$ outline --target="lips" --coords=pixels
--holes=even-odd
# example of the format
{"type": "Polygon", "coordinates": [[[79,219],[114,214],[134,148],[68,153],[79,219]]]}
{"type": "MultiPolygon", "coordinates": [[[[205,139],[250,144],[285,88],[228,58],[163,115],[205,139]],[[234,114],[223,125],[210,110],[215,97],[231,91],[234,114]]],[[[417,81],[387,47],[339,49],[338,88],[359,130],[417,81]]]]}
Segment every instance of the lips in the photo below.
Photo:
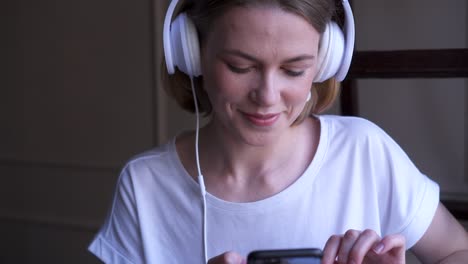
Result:
{"type": "Polygon", "coordinates": [[[280,115],[278,114],[252,114],[244,113],[244,115],[248,121],[257,126],[265,127],[270,126],[272,126],[278,119],[280,115]]]}

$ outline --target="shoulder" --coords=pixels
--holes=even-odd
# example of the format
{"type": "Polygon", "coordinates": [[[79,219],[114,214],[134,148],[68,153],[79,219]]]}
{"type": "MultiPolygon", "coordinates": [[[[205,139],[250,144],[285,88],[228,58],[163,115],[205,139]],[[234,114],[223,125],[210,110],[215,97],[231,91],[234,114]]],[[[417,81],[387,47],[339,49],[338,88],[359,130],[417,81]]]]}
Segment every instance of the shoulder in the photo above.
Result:
{"type": "Polygon", "coordinates": [[[178,164],[177,154],[175,150],[174,140],[173,140],[166,143],[133,156],[125,162],[121,169],[117,184],[121,188],[145,188],[149,187],[149,182],[152,185],[162,183],[165,176],[174,174],[175,168],[178,168],[177,164],[178,164]]]}
{"type": "MultiPolygon", "coordinates": [[[[342,190],[359,188],[367,192],[360,192],[350,191],[350,197],[356,197],[362,201],[356,203],[354,199],[348,198],[354,203],[349,205],[369,203],[374,206],[377,219],[388,219],[380,223],[381,234],[402,233],[407,239],[407,245],[411,246],[421,237],[431,220],[438,203],[439,188],[437,184],[424,175],[415,165],[404,150],[382,129],[371,121],[357,117],[323,116],[321,120],[330,137],[327,152],[325,175],[333,175],[333,177],[326,177],[326,184],[330,185],[331,179],[335,179],[334,184],[342,190]],[[371,200],[377,197],[377,201],[371,200]]],[[[372,207],[365,207],[367,216],[371,215],[372,207]]]]}
{"type": "Polygon", "coordinates": [[[166,164],[168,159],[171,159],[172,155],[176,154],[175,150],[174,139],[161,145],[140,153],[135,155],[126,161],[124,165],[123,169],[144,167],[151,166],[157,164],[166,164]]]}
{"type": "Polygon", "coordinates": [[[351,128],[360,129],[358,128],[372,129],[379,128],[376,124],[371,121],[361,117],[353,116],[348,116],[328,115],[323,115],[319,117],[322,123],[325,123],[331,126],[350,129],[351,128]]]}
{"type": "Polygon", "coordinates": [[[389,137],[385,131],[373,122],[363,118],[359,117],[345,116],[340,116],[326,115],[324,116],[320,116],[320,120],[322,125],[328,133],[332,140],[336,138],[343,138],[349,141],[359,140],[380,139],[389,139],[389,137]]]}
{"type": "Polygon", "coordinates": [[[398,164],[407,164],[412,167],[413,165],[407,154],[396,141],[387,134],[384,130],[374,123],[363,118],[357,117],[325,116],[320,117],[323,126],[322,130],[327,140],[328,144],[328,153],[334,159],[341,157],[345,160],[352,156],[354,161],[359,160],[364,164],[371,163],[376,164],[380,164],[382,170],[389,166],[398,166],[398,164]]]}

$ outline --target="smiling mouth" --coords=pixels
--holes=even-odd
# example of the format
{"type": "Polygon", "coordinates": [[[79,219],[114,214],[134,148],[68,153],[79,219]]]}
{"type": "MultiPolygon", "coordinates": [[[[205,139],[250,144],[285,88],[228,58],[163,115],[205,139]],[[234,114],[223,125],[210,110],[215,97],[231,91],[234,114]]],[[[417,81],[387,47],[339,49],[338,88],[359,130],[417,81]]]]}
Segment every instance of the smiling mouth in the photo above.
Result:
{"type": "Polygon", "coordinates": [[[278,114],[250,114],[244,113],[244,115],[247,119],[249,121],[254,125],[263,127],[272,126],[278,119],[280,115],[278,114]]]}

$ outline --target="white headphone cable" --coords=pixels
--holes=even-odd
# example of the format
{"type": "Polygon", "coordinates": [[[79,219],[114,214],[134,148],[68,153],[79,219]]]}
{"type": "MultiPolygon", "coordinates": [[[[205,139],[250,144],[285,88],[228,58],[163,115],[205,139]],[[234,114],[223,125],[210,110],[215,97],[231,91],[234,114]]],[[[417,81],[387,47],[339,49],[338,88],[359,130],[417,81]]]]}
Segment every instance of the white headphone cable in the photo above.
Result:
{"type": "Polygon", "coordinates": [[[207,220],[206,213],[207,209],[206,202],[206,190],[203,176],[201,172],[199,157],[199,130],[200,126],[199,115],[198,102],[194,86],[193,76],[190,76],[191,86],[194,102],[196,117],[195,145],[195,150],[196,162],[198,173],[198,181],[202,198],[203,206],[203,231],[202,229],[203,235],[203,241],[204,259],[204,263],[208,263],[207,248],[207,220]]]}

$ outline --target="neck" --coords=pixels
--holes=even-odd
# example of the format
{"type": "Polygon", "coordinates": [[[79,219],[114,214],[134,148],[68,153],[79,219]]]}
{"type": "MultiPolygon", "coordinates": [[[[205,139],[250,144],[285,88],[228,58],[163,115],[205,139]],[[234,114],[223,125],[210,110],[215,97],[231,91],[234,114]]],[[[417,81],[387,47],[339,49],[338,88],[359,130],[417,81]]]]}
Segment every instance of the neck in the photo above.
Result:
{"type": "Polygon", "coordinates": [[[253,145],[233,137],[228,133],[224,133],[217,127],[210,124],[201,130],[200,151],[201,168],[209,192],[224,199],[233,201],[246,200],[254,200],[266,197],[283,190],[298,178],[304,171],[310,163],[315,151],[315,137],[318,143],[318,134],[314,128],[314,122],[308,120],[302,124],[292,127],[287,132],[271,141],[260,145],[253,145]]]}
{"type": "Polygon", "coordinates": [[[282,135],[274,141],[265,144],[255,145],[249,143],[238,139],[227,133],[223,133],[219,128],[209,126],[204,129],[202,138],[200,143],[204,154],[204,158],[209,158],[208,162],[211,164],[218,164],[218,168],[224,172],[223,175],[229,175],[235,177],[259,177],[263,175],[266,177],[270,173],[278,168],[281,168],[283,163],[285,163],[292,159],[294,146],[297,146],[297,140],[299,140],[299,127],[292,128],[288,135],[282,135]],[[285,140],[286,136],[289,139],[285,140]]]}

